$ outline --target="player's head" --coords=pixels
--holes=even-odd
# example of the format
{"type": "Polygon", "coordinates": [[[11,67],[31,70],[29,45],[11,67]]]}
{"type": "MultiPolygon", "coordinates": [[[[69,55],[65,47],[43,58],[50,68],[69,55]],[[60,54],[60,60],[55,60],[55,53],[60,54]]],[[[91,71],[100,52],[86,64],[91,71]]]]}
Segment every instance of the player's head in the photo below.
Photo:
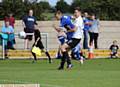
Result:
{"type": "Polygon", "coordinates": [[[33,16],[33,10],[31,8],[28,13],[30,15],[28,16],[33,16]]]}
{"type": "Polygon", "coordinates": [[[12,17],[13,15],[13,13],[11,13],[10,12],[9,17],[12,17]]]}
{"type": "Polygon", "coordinates": [[[77,6],[74,10],[74,15],[77,19],[80,15],[81,17],[81,9],[78,7],[77,6]]]}
{"type": "Polygon", "coordinates": [[[96,18],[95,14],[91,14],[91,18],[92,20],[96,19],[96,18]]]}
{"type": "Polygon", "coordinates": [[[85,17],[89,17],[88,12],[84,12],[83,16],[85,17]]]}
{"type": "Polygon", "coordinates": [[[116,45],[117,43],[116,39],[115,41],[114,39],[113,44],[116,45]]]}
{"type": "Polygon", "coordinates": [[[5,26],[8,27],[9,25],[9,21],[5,21],[5,26]]]}
{"type": "Polygon", "coordinates": [[[59,10],[55,12],[55,17],[57,20],[61,20],[60,19],[62,16],[62,12],[59,10]]]}

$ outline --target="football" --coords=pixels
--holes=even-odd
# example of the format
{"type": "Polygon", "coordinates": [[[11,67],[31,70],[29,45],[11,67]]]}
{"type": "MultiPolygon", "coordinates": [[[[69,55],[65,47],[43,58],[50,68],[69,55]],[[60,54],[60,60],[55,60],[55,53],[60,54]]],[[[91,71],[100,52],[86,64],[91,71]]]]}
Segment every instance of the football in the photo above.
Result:
{"type": "Polygon", "coordinates": [[[22,31],[18,33],[18,37],[21,39],[25,39],[26,37],[26,33],[23,31],[22,31]]]}

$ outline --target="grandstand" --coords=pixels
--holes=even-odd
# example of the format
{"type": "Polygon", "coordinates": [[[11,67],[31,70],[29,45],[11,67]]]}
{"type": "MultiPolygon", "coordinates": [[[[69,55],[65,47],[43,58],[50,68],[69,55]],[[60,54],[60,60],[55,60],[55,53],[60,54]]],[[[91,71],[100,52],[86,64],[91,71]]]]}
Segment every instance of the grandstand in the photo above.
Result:
{"type": "MultiPolygon", "coordinates": [[[[100,31],[98,44],[99,48],[99,50],[95,50],[95,56],[98,57],[108,57],[109,55],[109,47],[111,44],[113,40],[117,40],[118,42],[118,46],[120,43],[120,22],[118,21],[100,21],[100,31]]],[[[42,34],[42,40],[44,44],[44,45],[48,51],[50,51],[51,56],[54,57],[55,57],[56,52],[58,48],[58,43],[57,36],[56,38],[57,33],[52,26],[54,24],[60,24],[56,21],[38,21],[38,24],[40,28],[40,30],[42,34]]],[[[20,58],[22,57],[27,58],[31,58],[32,55],[31,55],[29,50],[24,50],[24,54],[23,55],[24,41],[23,39],[19,39],[16,34],[16,46],[15,46],[17,50],[9,51],[9,57],[12,58],[20,58]],[[17,54],[14,54],[15,53],[17,54]]],[[[16,21],[15,26],[15,33],[17,33],[23,30],[22,23],[21,21],[16,21]]],[[[1,20],[0,24],[0,28],[1,27],[3,23],[1,20]]],[[[2,53],[2,48],[0,47],[1,50],[0,53],[2,53]]],[[[32,44],[34,42],[31,42],[31,46],[32,44]]],[[[119,57],[120,55],[120,50],[119,52],[119,57]]],[[[87,56],[87,51],[85,51],[86,53],[87,56]]],[[[44,54],[42,57],[45,56],[44,54]]]]}

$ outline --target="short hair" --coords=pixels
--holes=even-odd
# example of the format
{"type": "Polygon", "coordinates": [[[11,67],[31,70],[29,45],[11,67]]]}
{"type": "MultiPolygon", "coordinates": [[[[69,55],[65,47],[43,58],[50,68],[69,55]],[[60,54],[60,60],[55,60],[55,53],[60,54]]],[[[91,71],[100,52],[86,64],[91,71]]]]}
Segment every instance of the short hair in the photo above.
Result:
{"type": "Polygon", "coordinates": [[[61,15],[62,13],[62,11],[59,10],[55,12],[55,15],[58,15],[56,14],[61,15]]]}
{"type": "Polygon", "coordinates": [[[80,13],[81,11],[80,7],[75,7],[74,11],[75,10],[78,10],[80,13]]]}
{"type": "Polygon", "coordinates": [[[116,43],[117,41],[118,40],[114,40],[113,43],[116,43]]]}

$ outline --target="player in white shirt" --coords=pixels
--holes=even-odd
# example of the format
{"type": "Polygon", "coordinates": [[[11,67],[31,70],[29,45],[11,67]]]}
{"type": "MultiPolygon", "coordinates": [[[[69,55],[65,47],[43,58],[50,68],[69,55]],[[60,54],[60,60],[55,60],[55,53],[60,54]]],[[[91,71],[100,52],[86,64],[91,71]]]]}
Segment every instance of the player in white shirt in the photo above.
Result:
{"type": "MultiPolygon", "coordinates": [[[[75,27],[76,28],[68,30],[67,32],[73,32],[73,34],[72,39],[65,43],[61,46],[61,50],[64,56],[65,55],[67,56],[63,59],[65,60],[61,62],[64,62],[65,61],[68,56],[69,55],[67,55],[69,50],[73,48],[79,43],[80,43],[81,40],[83,35],[83,30],[84,26],[82,17],[81,16],[81,11],[79,7],[77,7],[76,9],[75,7],[74,13],[75,19],[74,23],[75,27]]],[[[60,70],[64,68],[64,63],[61,63],[60,67],[58,69],[60,70]]],[[[68,67],[67,65],[67,68],[71,68],[72,67],[71,63],[68,67]]]]}

